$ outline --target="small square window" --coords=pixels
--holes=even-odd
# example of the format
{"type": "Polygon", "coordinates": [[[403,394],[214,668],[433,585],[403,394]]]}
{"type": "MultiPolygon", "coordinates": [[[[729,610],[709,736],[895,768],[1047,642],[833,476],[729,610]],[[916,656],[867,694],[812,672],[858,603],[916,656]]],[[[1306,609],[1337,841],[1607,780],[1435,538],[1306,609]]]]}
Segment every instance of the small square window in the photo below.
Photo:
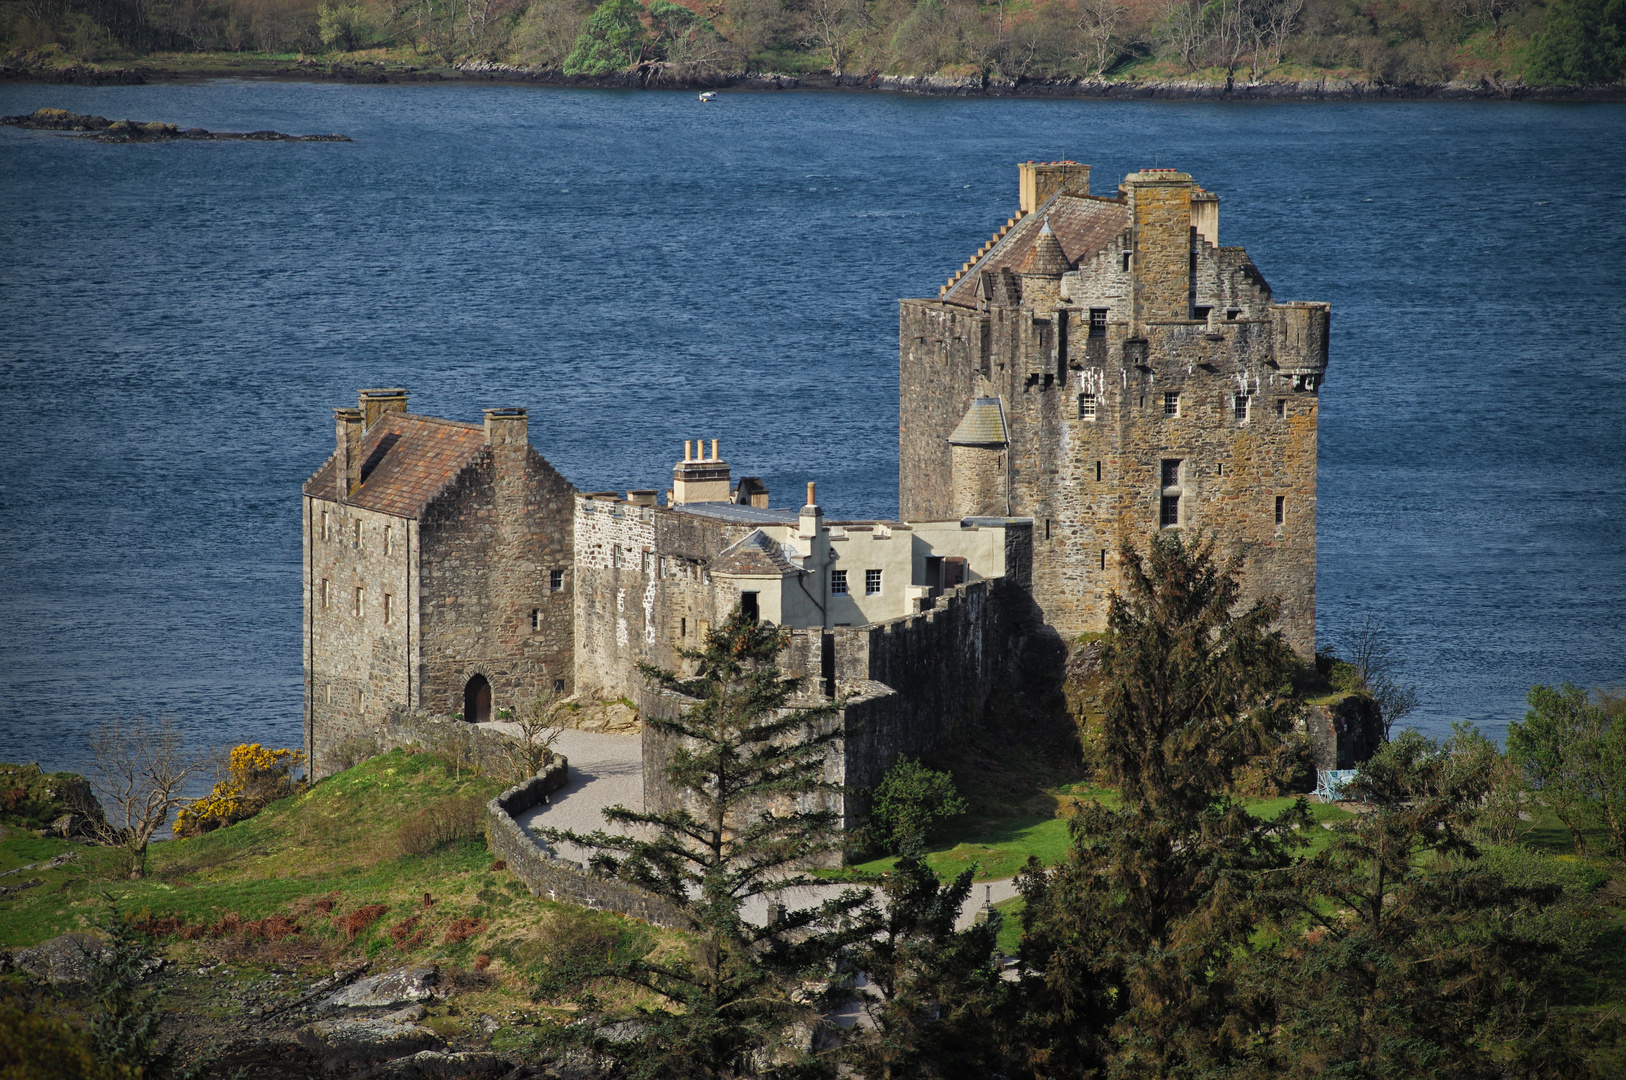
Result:
{"type": "Polygon", "coordinates": [[[1278,399],[1276,405],[1276,413],[1279,418],[1285,418],[1287,414],[1287,404],[1286,399],[1278,399]]]}
{"type": "Polygon", "coordinates": [[[562,591],[564,586],[564,571],[561,569],[555,569],[550,571],[550,590],[555,592],[562,591]]]}
{"type": "Polygon", "coordinates": [[[1193,306],[1193,319],[1201,321],[1207,321],[1212,310],[1212,306],[1193,306]]]}
{"type": "Polygon", "coordinates": [[[553,693],[556,695],[563,695],[566,688],[565,680],[561,678],[557,678],[553,680],[553,693]]]}
{"type": "Polygon", "coordinates": [[[364,600],[365,590],[361,586],[354,589],[354,613],[356,617],[360,618],[364,616],[364,600]]]}
{"type": "Polygon", "coordinates": [[[1278,495],[1275,499],[1275,523],[1279,526],[1284,524],[1285,514],[1285,497],[1278,495]]]}
{"type": "Polygon", "coordinates": [[[1108,309],[1102,308],[1091,308],[1089,312],[1089,324],[1088,337],[1093,338],[1102,338],[1106,336],[1106,329],[1108,309]]]}
{"type": "Polygon", "coordinates": [[[848,595],[847,570],[833,570],[831,573],[831,592],[835,595],[848,595]]]}
{"type": "Polygon", "coordinates": [[[1089,421],[1095,421],[1097,404],[1096,395],[1088,393],[1079,394],[1079,418],[1089,421]]]}
{"type": "Polygon", "coordinates": [[[1228,309],[1226,313],[1227,321],[1234,321],[1238,319],[1241,314],[1241,309],[1228,309]]]}
{"type": "Polygon", "coordinates": [[[1245,394],[1236,394],[1233,401],[1234,418],[1238,421],[1246,422],[1249,418],[1250,396],[1245,394]]]}
{"type": "Polygon", "coordinates": [[[865,573],[865,590],[867,595],[876,595],[882,592],[882,571],[878,569],[867,569],[865,573]]]}
{"type": "Polygon", "coordinates": [[[1163,399],[1163,414],[1166,416],[1175,417],[1179,415],[1180,396],[1178,392],[1165,392],[1163,399]]]}
{"type": "Polygon", "coordinates": [[[383,599],[383,621],[387,624],[392,621],[393,611],[393,598],[391,594],[384,594],[383,599]]]}

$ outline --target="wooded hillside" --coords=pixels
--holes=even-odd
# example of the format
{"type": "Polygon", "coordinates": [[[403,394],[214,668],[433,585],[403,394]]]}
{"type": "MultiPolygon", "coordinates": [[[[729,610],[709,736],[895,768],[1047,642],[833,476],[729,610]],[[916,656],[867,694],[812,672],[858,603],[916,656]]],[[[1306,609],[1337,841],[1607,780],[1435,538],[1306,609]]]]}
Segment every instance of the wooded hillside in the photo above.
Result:
{"type": "Polygon", "coordinates": [[[349,55],[441,65],[482,61],[592,75],[638,70],[676,77],[712,71],[874,73],[1003,79],[1108,78],[1294,79],[1332,73],[1388,84],[1437,83],[1460,79],[1521,80],[1533,84],[1614,82],[1626,77],[1626,0],[1023,0],[686,0],[685,5],[660,0],[406,0],[0,0],[0,37],[13,62],[119,61],[168,52],[238,53],[293,57],[349,55]]]}

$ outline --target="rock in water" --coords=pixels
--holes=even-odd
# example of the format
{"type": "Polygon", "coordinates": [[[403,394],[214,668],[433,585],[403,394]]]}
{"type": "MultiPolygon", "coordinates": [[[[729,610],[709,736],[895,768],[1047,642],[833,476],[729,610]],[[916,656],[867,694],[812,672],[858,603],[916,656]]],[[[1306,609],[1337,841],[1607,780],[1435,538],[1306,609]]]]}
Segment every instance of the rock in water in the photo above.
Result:
{"type": "Polygon", "coordinates": [[[338,134],[294,136],[273,131],[239,132],[213,132],[200,128],[180,129],[174,124],[125,120],[110,121],[100,116],[74,114],[62,109],[42,108],[32,114],[0,117],[0,123],[27,129],[85,133],[85,137],[104,142],[140,142],[184,140],[225,141],[241,140],[262,141],[338,142],[351,141],[348,136],[338,134]]]}

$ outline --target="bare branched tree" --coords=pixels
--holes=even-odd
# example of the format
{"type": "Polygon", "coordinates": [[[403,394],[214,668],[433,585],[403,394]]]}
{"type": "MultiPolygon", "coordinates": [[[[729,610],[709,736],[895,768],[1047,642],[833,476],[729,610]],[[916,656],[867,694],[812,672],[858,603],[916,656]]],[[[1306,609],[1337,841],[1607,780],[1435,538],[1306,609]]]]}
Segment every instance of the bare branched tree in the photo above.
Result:
{"type": "Polygon", "coordinates": [[[1076,24],[1082,39],[1084,50],[1082,58],[1090,67],[1091,73],[1099,78],[1116,61],[1124,46],[1120,31],[1128,15],[1128,10],[1120,0],[1078,0],[1076,24]]]}
{"type": "Polygon", "coordinates": [[[1405,662],[1396,652],[1382,622],[1369,617],[1347,635],[1345,647],[1360,687],[1368,693],[1379,709],[1384,729],[1384,741],[1389,741],[1391,732],[1396,723],[1416,709],[1419,699],[1415,685],[1400,682],[1398,675],[1405,662]]]}
{"type": "Polygon", "coordinates": [[[125,850],[129,877],[137,880],[144,875],[147,850],[152,837],[165,826],[173,812],[189,800],[182,792],[189,780],[211,768],[212,756],[185,750],[180,733],[167,718],[155,723],[139,717],[127,722],[116,719],[99,727],[90,741],[95,764],[90,781],[108,809],[108,820],[96,826],[99,840],[125,850]]]}
{"type": "Polygon", "coordinates": [[[1163,28],[1170,47],[1188,71],[1195,71],[1197,62],[1209,40],[1207,9],[1202,0],[1168,0],[1163,17],[1163,28]]]}
{"type": "Polygon", "coordinates": [[[862,0],[809,0],[806,11],[807,41],[829,52],[832,75],[842,75],[848,58],[852,41],[868,20],[867,9],[862,0]]]}
{"type": "Polygon", "coordinates": [[[517,741],[505,744],[504,753],[507,758],[513,781],[521,783],[543,772],[553,760],[554,754],[552,747],[564,729],[564,715],[568,708],[565,702],[555,696],[535,698],[520,711],[514,722],[520,729],[517,741]]]}

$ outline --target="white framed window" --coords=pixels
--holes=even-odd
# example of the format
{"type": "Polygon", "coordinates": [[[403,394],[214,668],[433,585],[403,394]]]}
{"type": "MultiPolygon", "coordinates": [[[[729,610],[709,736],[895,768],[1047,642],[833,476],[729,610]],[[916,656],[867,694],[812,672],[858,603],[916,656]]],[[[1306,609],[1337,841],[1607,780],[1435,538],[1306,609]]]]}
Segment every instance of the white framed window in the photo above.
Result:
{"type": "Polygon", "coordinates": [[[1276,496],[1275,501],[1275,525],[1282,526],[1285,521],[1285,497],[1281,496],[1276,496]]]}
{"type": "Polygon", "coordinates": [[[541,609],[532,609],[530,613],[530,625],[533,632],[539,631],[542,627],[542,614],[541,609]]]}
{"type": "Polygon", "coordinates": [[[866,569],[865,574],[865,589],[866,595],[876,595],[882,592],[882,571],[878,569],[866,569]]]}
{"type": "Polygon", "coordinates": [[[1097,398],[1095,394],[1089,393],[1080,393],[1078,401],[1080,419],[1093,422],[1096,418],[1097,412],[1097,398]]]}
{"type": "Polygon", "coordinates": [[[848,594],[847,570],[832,570],[831,575],[831,591],[833,595],[844,595],[848,594]]]}
{"type": "Polygon", "coordinates": [[[1233,400],[1234,420],[1245,423],[1249,418],[1251,397],[1246,394],[1235,394],[1233,400]]]}
{"type": "Polygon", "coordinates": [[[1279,418],[1286,418],[1287,414],[1287,403],[1286,399],[1278,399],[1276,405],[1276,413],[1279,418]]]}
{"type": "Polygon", "coordinates": [[[561,569],[555,569],[550,572],[550,591],[558,592],[563,590],[564,586],[564,571],[561,569]]]}
{"type": "Polygon", "coordinates": [[[1176,392],[1165,392],[1163,396],[1163,414],[1167,417],[1175,417],[1179,416],[1180,393],[1176,392]]]}

